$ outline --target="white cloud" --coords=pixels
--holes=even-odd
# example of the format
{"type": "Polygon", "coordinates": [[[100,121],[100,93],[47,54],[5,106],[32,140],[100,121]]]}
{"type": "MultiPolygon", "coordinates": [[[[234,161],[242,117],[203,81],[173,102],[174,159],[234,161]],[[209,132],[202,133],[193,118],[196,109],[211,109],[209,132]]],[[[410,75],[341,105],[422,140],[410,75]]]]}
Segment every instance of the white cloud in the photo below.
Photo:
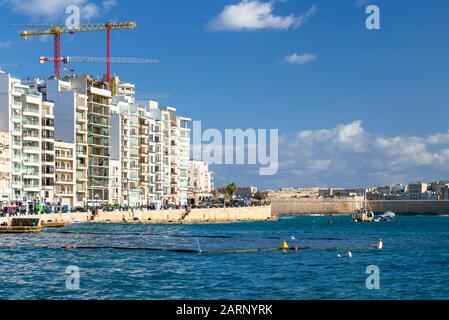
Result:
{"type": "Polygon", "coordinates": [[[70,5],[75,5],[80,8],[81,20],[88,20],[100,16],[101,12],[110,10],[117,4],[117,0],[104,0],[100,6],[88,0],[6,0],[13,12],[19,14],[35,19],[41,19],[62,21],[66,18],[65,11],[66,7],[70,5]]]}
{"type": "Polygon", "coordinates": [[[302,64],[310,62],[316,59],[316,56],[312,54],[306,54],[308,53],[303,54],[299,54],[295,53],[285,57],[284,60],[285,63],[296,64],[302,64]]]}
{"type": "Polygon", "coordinates": [[[220,14],[209,22],[207,29],[211,31],[230,31],[253,30],[272,29],[287,30],[291,28],[298,28],[308,21],[309,18],[315,14],[316,10],[316,6],[314,6],[307,12],[300,16],[296,16],[293,14],[286,16],[273,15],[274,5],[274,1],[264,2],[257,0],[242,0],[240,3],[226,6],[220,14]]]}
{"type": "Polygon", "coordinates": [[[449,175],[449,131],[426,136],[386,136],[369,132],[364,129],[361,121],[355,121],[348,124],[338,125],[333,128],[327,129],[300,131],[292,135],[283,136],[280,142],[280,167],[276,177],[278,186],[337,186],[350,187],[371,185],[376,186],[419,180],[447,179],[449,175]]]}

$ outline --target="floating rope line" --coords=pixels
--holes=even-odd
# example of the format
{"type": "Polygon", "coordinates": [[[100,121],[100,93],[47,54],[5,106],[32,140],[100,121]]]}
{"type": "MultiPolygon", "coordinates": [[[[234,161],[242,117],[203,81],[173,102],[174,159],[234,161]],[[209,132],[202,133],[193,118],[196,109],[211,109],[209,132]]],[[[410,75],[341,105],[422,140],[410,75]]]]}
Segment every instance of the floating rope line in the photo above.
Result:
{"type": "MultiPolygon", "coordinates": [[[[54,249],[77,250],[111,250],[134,251],[147,251],[168,252],[183,253],[206,254],[214,254],[237,253],[249,253],[258,252],[281,251],[286,251],[281,248],[261,248],[247,249],[225,250],[204,250],[182,249],[155,248],[145,247],[129,247],[107,246],[68,246],[37,246],[33,248],[46,249],[54,249]]],[[[290,248],[290,251],[297,251],[307,249],[310,247],[297,247],[295,248],[290,248]]]]}

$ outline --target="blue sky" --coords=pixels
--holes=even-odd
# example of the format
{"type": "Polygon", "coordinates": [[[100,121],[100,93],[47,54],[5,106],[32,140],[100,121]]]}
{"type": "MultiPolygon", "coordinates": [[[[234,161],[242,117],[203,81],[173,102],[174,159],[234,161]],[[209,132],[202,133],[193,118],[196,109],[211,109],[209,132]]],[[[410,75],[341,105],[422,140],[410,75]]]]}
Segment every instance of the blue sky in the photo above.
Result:
{"type": "MultiPolygon", "coordinates": [[[[255,168],[244,166],[214,166],[217,185],[234,180],[240,184],[256,183],[262,187],[299,186],[311,185],[338,186],[378,185],[424,179],[449,178],[449,107],[449,47],[447,21],[449,2],[444,0],[374,0],[369,3],[378,5],[381,11],[381,30],[369,31],[364,27],[366,0],[287,0],[279,1],[245,0],[257,9],[269,4],[269,14],[259,24],[238,20],[240,0],[151,1],[25,0],[0,0],[0,62],[18,63],[23,67],[6,69],[19,77],[48,76],[52,71],[52,64],[40,65],[37,58],[41,55],[52,56],[52,39],[22,41],[17,35],[18,29],[7,26],[12,23],[64,20],[64,6],[74,3],[84,8],[82,19],[88,17],[92,21],[137,21],[139,27],[133,31],[117,31],[112,34],[112,56],[150,57],[160,60],[158,65],[113,65],[113,71],[126,81],[135,82],[140,94],[169,93],[176,97],[160,101],[176,107],[181,114],[203,121],[203,128],[278,128],[281,136],[280,160],[281,166],[278,174],[272,177],[259,177],[255,168]],[[285,58],[295,54],[315,57],[304,63],[286,63],[285,58]],[[220,13],[228,13],[234,16],[220,23],[220,13]],[[353,148],[362,142],[364,147],[353,148]]],[[[105,36],[102,32],[63,36],[62,55],[103,56],[105,52],[105,36]]],[[[101,64],[72,65],[80,73],[102,74],[105,67],[101,64]]]]}

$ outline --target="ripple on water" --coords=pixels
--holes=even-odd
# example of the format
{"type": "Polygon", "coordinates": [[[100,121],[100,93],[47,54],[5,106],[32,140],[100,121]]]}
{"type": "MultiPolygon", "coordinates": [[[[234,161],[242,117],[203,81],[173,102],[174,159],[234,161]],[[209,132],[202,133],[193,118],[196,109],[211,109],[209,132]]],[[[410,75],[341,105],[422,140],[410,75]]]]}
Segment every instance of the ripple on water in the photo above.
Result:
{"type": "Polygon", "coordinates": [[[47,230],[37,235],[0,235],[0,258],[2,269],[8,271],[0,273],[0,299],[409,299],[424,298],[445,299],[449,298],[446,280],[449,276],[449,219],[445,217],[399,217],[394,223],[351,224],[348,217],[333,217],[334,225],[327,224],[328,217],[289,217],[276,222],[198,225],[133,225],[111,224],[75,224],[60,230],[47,230]],[[109,249],[91,250],[66,250],[55,248],[36,248],[40,246],[54,247],[73,246],[171,248],[196,250],[199,243],[202,250],[237,249],[279,247],[284,238],[291,245],[307,246],[311,249],[295,252],[271,252],[215,254],[192,254],[158,251],[126,251],[109,249]],[[381,271],[381,290],[367,290],[365,286],[366,275],[365,270],[368,265],[378,265],[381,271]],[[66,266],[77,265],[81,273],[79,291],[66,290],[66,266]],[[381,237],[385,240],[385,249],[380,251],[369,247],[381,237]],[[347,256],[347,251],[352,251],[352,259],[347,256]]]}

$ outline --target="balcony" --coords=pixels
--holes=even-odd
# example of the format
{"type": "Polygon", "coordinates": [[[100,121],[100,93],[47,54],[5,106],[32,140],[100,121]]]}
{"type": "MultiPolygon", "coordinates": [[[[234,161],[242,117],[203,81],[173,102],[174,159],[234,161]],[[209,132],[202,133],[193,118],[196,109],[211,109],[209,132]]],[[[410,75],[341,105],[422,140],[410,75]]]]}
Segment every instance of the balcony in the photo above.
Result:
{"type": "Polygon", "coordinates": [[[41,175],[40,176],[39,172],[26,172],[28,173],[24,173],[23,176],[24,179],[40,179],[41,175]]]}
{"type": "Polygon", "coordinates": [[[40,192],[40,186],[38,185],[31,184],[27,184],[23,186],[25,192],[40,192]]]}
{"type": "Polygon", "coordinates": [[[56,171],[65,172],[71,172],[75,169],[73,167],[67,166],[56,166],[55,169],[56,171]]]}
{"type": "Polygon", "coordinates": [[[32,122],[26,121],[28,122],[23,122],[23,128],[34,129],[39,129],[40,127],[40,126],[39,122],[32,122]]]}
{"type": "Polygon", "coordinates": [[[22,137],[23,141],[27,141],[38,142],[40,141],[40,137],[39,134],[34,134],[24,133],[22,137]]]}
{"type": "Polygon", "coordinates": [[[22,111],[24,116],[30,116],[39,117],[40,115],[40,113],[39,108],[30,108],[26,107],[22,109],[22,111]]]}
{"type": "Polygon", "coordinates": [[[37,146],[23,146],[23,152],[26,153],[40,154],[41,152],[41,148],[37,146]]]}

